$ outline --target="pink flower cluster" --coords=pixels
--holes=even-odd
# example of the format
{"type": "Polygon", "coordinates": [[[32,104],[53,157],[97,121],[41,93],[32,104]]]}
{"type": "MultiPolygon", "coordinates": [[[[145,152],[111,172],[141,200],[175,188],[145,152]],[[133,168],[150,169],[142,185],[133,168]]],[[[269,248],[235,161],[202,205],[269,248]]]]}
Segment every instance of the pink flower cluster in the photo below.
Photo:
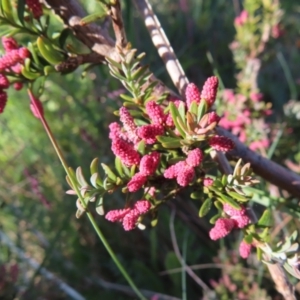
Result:
{"type": "Polygon", "coordinates": [[[43,14],[42,4],[41,4],[39,0],[26,0],[26,5],[27,5],[29,10],[31,11],[33,16],[35,19],[39,19],[43,14]]]}
{"type": "Polygon", "coordinates": [[[236,26],[240,26],[244,25],[247,21],[249,17],[249,15],[247,11],[245,10],[243,10],[240,14],[240,15],[235,18],[234,23],[236,26]]]}
{"type": "Polygon", "coordinates": [[[19,48],[16,42],[13,38],[2,37],[2,43],[5,51],[5,55],[0,58],[0,72],[7,71],[5,70],[10,69],[15,73],[19,74],[21,73],[22,65],[23,64],[25,59],[30,57],[30,53],[28,49],[24,47],[19,48]]]}
{"type": "Polygon", "coordinates": [[[187,158],[185,161],[181,161],[173,165],[166,169],[164,173],[164,177],[168,179],[172,179],[176,178],[177,183],[181,186],[185,187],[191,183],[195,175],[195,171],[194,168],[200,165],[203,159],[203,154],[201,150],[197,148],[193,150],[191,150],[188,154],[187,158]]]}
{"type": "Polygon", "coordinates": [[[188,84],[185,92],[186,100],[186,101],[188,108],[192,105],[193,102],[196,102],[198,105],[202,99],[206,101],[209,107],[211,107],[215,101],[218,87],[218,78],[214,76],[212,76],[207,79],[204,84],[200,95],[200,92],[196,85],[193,83],[188,84]]]}
{"type": "Polygon", "coordinates": [[[113,210],[108,212],[105,217],[108,220],[112,222],[122,222],[124,230],[128,231],[133,229],[135,228],[138,221],[138,218],[149,211],[151,207],[151,203],[149,201],[145,200],[140,200],[135,203],[135,204],[133,208],[128,208],[117,210],[113,210]]]}
{"type": "MultiPolygon", "coordinates": [[[[2,37],[2,43],[5,53],[0,59],[0,113],[3,112],[7,102],[7,93],[3,90],[9,88],[10,84],[8,79],[5,74],[6,71],[11,71],[17,74],[21,73],[22,64],[24,63],[25,58],[30,57],[30,53],[27,48],[23,47],[19,48],[17,42],[13,38],[9,37],[2,37]]],[[[15,82],[13,87],[17,90],[21,90],[23,86],[21,82],[15,82]]]]}
{"type": "Polygon", "coordinates": [[[143,156],[140,162],[139,167],[139,172],[134,175],[128,183],[127,185],[129,192],[135,192],[139,190],[145,183],[147,181],[147,177],[153,175],[155,172],[159,164],[160,158],[160,154],[157,152],[153,152],[149,154],[144,156],[143,156]]]}
{"type": "Polygon", "coordinates": [[[209,235],[212,240],[216,240],[222,238],[226,236],[235,228],[243,228],[249,224],[250,223],[250,219],[247,214],[245,207],[242,206],[239,210],[234,208],[228,204],[226,202],[223,206],[223,211],[230,217],[228,218],[219,218],[216,222],[214,227],[210,230],[209,235]]]}
{"type": "Polygon", "coordinates": [[[251,252],[252,246],[252,244],[249,244],[243,240],[240,245],[239,248],[239,252],[241,257],[245,259],[248,258],[251,252]]]}
{"type": "Polygon", "coordinates": [[[263,118],[267,115],[271,114],[273,112],[268,108],[266,108],[265,104],[262,102],[263,94],[256,92],[251,92],[249,96],[249,100],[248,102],[247,97],[241,94],[236,94],[231,90],[225,90],[223,94],[224,114],[219,123],[219,125],[226,129],[231,131],[233,134],[238,135],[241,142],[248,142],[250,150],[265,149],[269,146],[270,142],[267,136],[268,127],[263,118]]]}
{"type": "MultiPolygon", "coordinates": [[[[163,135],[164,131],[164,126],[157,123],[159,119],[153,111],[159,112],[160,107],[154,102],[151,104],[148,103],[148,111],[154,122],[153,124],[144,125],[140,126],[136,126],[133,118],[128,110],[124,106],[120,110],[120,119],[123,125],[123,129],[118,123],[111,123],[109,127],[110,130],[109,137],[112,141],[112,150],[114,154],[120,158],[123,164],[127,166],[138,165],[141,159],[140,154],[135,149],[140,141],[143,140],[147,144],[154,144],[156,141],[156,136],[163,135]]],[[[163,122],[162,117],[160,122],[164,123],[163,122]]]]}
{"type": "Polygon", "coordinates": [[[214,149],[218,151],[225,152],[227,152],[233,149],[234,149],[235,145],[231,139],[223,136],[221,136],[216,135],[211,138],[210,138],[208,142],[210,146],[214,149]]]}

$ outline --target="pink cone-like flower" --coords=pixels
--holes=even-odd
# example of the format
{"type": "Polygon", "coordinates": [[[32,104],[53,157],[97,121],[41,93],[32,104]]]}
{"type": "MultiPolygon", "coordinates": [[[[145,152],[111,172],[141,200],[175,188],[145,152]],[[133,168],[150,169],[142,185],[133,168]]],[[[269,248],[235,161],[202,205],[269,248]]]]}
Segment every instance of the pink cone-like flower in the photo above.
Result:
{"type": "Polygon", "coordinates": [[[160,154],[157,152],[153,152],[153,153],[146,155],[141,159],[139,169],[141,174],[147,175],[148,176],[153,174],[156,170],[158,166],[160,158],[160,154]]]}
{"type": "Polygon", "coordinates": [[[195,172],[193,168],[188,166],[187,165],[184,169],[179,172],[178,173],[177,178],[177,182],[179,185],[184,187],[189,185],[192,181],[195,175],[195,172]]]}
{"type": "Polygon", "coordinates": [[[227,203],[224,203],[223,206],[223,211],[228,215],[231,217],[236,216],[242,216],[246,215],[246,208],[243,206],[242,205],[240,209],[237,209],[233,207],[227,203]]]}
{"type": "Polygon", "coordinates": [[[261,93],[252,92],[250,95],[250,99],[254,102],[258,102],[262,100],[263,98],[263,94],[261,93]]]}
{"type": "Polygon", "coordinates": [[[18,53],[20,58],[23,59],[29,58],[31,54],[30,55],[30,51],[25,47],[22,47],[18,49],[18,53]]]}
{"type": "Polygon", "coordinates": [[[218,124],[221,118],[217,115],[217,113],[213,111],[213,112],[208,113],[208,125],[209,125],[215,122],[218,124]]]}
{"type": "Polygon", "coordinates": [[[10,51],[18,48],[18,45],[15,39],[11,37],[2,37],[2,44],[5,51],[8,52],[10,51]]]}
{"type": "Polygon", "coordinates": [[[22,89],[23,87],[23,83],[21,82],[15,82],[13,85],[14,89],[18,91],[22,89]]]}
{"type": "Polygon", "coordinates": [[[105,217],[108,220],[112,222],[114,222],[118,221],[123,220],[124,216],[129,213],[131,209],[129,208],[125,208],[127,209],[113,210],[108,212],[105,217]]]}
{"type": "Polygon", "coordinates": [[[9,82],[9,81],[5,75],[4,74],[0,74],[0,89],[4,89],[8,88],[10,83],[9,82]]]}
{"type": "Polygon", "coordinates": [[[214,149],[218,151],[226,152],[231,150],[234,149],[235,146],[232,140],[226,137],[222,136],[219,136],[217,135],[213,137],[209,140],[209,145],[214,149]]]}
{"type": "Polygon", "coordinates": [[[134,229],[138,220],[139,216],[146,213],[150,210],[151,206],[150,202],[146,200],[140,200],[135,203],[134,208],[129,208],[117,210],[113,210],[107,213],[105,217],[108,220],[112,222],[122,221],[123,227],[126,231],[128,231],[134,229]]]}
{"type": "Polygon", "coordinates": [[[230,205],[226,203],[224,204],[223,205],[223,209],[225,213],[231,217],[231,219],[235,221],[235,227],[238,228],[243,228],[249,224],[251,223],[251,221],[247,214],[246,208],[243,206],[242,205],[240,210],[234,208],[230,205]]]}
{"type": "Polygon", "coordinates": [[[240,15],[235,18],[234,23],[236,26],[240,26],[244,25],[247,21],[249,16],[248,12],[245,10],[243,10],[240,14],[240,15]]]}
{"type": "Polygon", "coordinates": [[[147,143],[145,144],[154,144],[156,141],[156,136],[161,135],[163,135],[164,131],[164,129],[162,125],[150,124],[152,125],[146,125],[138,127],[137,131],[137,135],[147,143]]]}
{"type": "Polygon", "coordinates": [[[156,188],[154,187],[149,187],[151,188],[147,188],[146,187],[145,192],[151,196],[152,197],[154,197],[156,192],[156,188]]]}
{"type": "Polygon", "coordinates": [[[120,119],[123,124],[125,131],[126,129],[128,139],[132,142],[134,143],[138,142],[138,138],[139,139],[136,133],[136,125],[135,125],[133,117],[131,116],[129,112],[125,107],[121,107],[120,110],[120,119]]]}
{"type": "Polygon", "coordinates": [[[30,100],[30,108],[34,116],[39,119],[42,117],[43,117],[44,113],[43,106],[39,99],[35,98],[31,91],[29,90],[28,92],[30,100]]]}
{"type": "Polygon", "coordinates": [[[119,157],[122,163],[127,166],[138,165],[140,161],[140,157],[139,153],[135,150],[134,149],[133,145],[129,143],[121,138],[115,138],[112,142],[112,146],[111,148],[114,154],[119,157]]]}
{"type": "Polygon", "coordinates": [[[193,83],[189,83],[186,88],[185,94],[186,98],[187,107],[189,108],[191,105],[194,100],[198,105],[200,102],[200,98],[201,100],[200,93],[200,92],[197,86],[193,83]]]}
{"type": "Polygon", "coordinates": [[[5,91],[1,90],[0,91],[0,113],[2,113],[3,112],[7,102],[7,95],[5,91]]]}
{"type": "Polygon", "coordinates": [[[37,19],[39,19],[43,14],[42,4],[38,1],[40,0],[26,0],[26,5],[27,3],[28,8],[32,13],[34,18],[37,19]]]}
{"type": "Polygon", "coordinates": [[[241,257],[245,259],[248,258],[251,252],[252,245],[247,243],[243,240],[240,245],[239,248],[239,252],[241,257]]]}
{"type": "Polygon", "coordinates": [[[23,64],[18,63],[17,64],[12,66],[11,69],[15,74],[21,74],[23,66],[21,65],[23,64]]]}
{"type": "Polygon", "coordinates": [[[141,173],[136,173],[131,179],[128,183],[127,185],[129,192],[135,192],[139,190],[145,183],[147,179],[147,176],[141,173]]]}
{"type": "Polygon", "coordinates": [[[172,179],[177,177],[180,171],[182,171],[185,167],[186,169],[186,162],[182,161],[181,161],[177,163],[176,164],[171,166],[164,171],[164,177],[168,179],[172,179]]]}
{"type": "Polygon", "coordinates": [[[10,51],[0,58],[0,71],[2,71],[17,64],[18,63],[23,62],[23,61],[19,54],[18,49],[16,49],[10,51]]]}
{"type": "Polygon", "coordinates": [[[161,125],[165,122],[166,118],[165,114],[164,114],[163,110],[160,105],[159,105],[154,101],[149,101],[146,105],[146,111],[151,120],[153,124],[161,125]]]}
{"type": "Polygon", "coordinates": [[[203,159],[203,154],[201,150],[199,148],[195,148],[197,149],[192,150],[189,152],[187,157],[186,162],[189,166],[194,167],[199,166],[203,159]]]}
{"type": "Polygon", "coordinates": [[[114,122],[110,124],[109,127],[110,132],[109,133],[109,137],[112,141],[113,140],[120,137],[121,131],[121,126],[116,122],[114,122]]]}
{"type": "Polygon", "coordinates": [[[251,223],[251,222],[250,218],[246,215],[242,216],[234,216],[230,218],[235,221],[235,227],[238,228],[243,228],[251,223]]]}
{"type": "Polygon", "coordinates": [[[215,101],[218,87],[218,78],[214,76],[210,77],[209,77],[204,84],[201,94],[201,99],[205,99],[205,100],[209,106],[212,106],[215,101]]]}
{"type": "Polygon", "coordinates": [[[140,215],[138,211],[139,210],[133,209],[125,216],[122,223],[123,225],[124,230],[127,231],[133,230],[136,226],[136,224],[140,215]]]}
{"type": "Polygon", "coordinates": [[[203,179],[203,185],[206,187],[213,185],[214,180],[211,178],[207,177],[203,179]]]}
{"type": "Polygon", "coordinates": [[[233,220],[224,218],[221,218],[217,220],[214,227],[210,230],[209,235],[212,240],[216,240],[224,237],[229,234],[234,227],[234,225],[235,225],[233,220]]]}
{"type": "Polygon", "coordinates": [[[149,210],[151,207],[151,203],[149,201],[145,200],[140,200],[135,203],[134,208],[138,210],[140,214],[144,214],[149,211],[149,210]]]}

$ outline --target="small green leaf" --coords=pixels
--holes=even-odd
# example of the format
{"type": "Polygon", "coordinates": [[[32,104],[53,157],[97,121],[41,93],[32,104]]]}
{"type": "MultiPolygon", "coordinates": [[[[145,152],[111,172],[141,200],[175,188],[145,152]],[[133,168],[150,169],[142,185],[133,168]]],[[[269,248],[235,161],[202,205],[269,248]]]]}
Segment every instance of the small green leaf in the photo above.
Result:
{"type": "Polygon", "coordinates": [[[116,182],[117,178],[117,177],[113,172],[106,164],[102,163],[101,164],[101,165],[104,171],[108,177],[110,179],[114,182],[116,182]]]}
{"type": "Polygon", "coordinates": [[[201,206],[201,207],[199,211],[199,216],[201,217],[205,217],[203,216],[207,215],[211,208],[212,204],[212,200],[211,198],[207,198],[201,206]]]}
{"type": "Polygon", "coordinates": [[[148,70],[148,66],[147,65],[143,65],[145,66],[142,66],[135,70],[133,74],[131,75],[131,79],[133,80],[137,80],[139,78],[148,70]]]}
{"type": "Polygon", "coordinates": [[[100,196],[96,201],[96,211],[99,215],[103,215],[105,214],[103,204],[103,200],[104,200],[103,196],[100,196]]]}
{"type": "Polygon", "coordinates": [[[194,101],[193,101],[189,109],[189,111],[195,115],[196,116],[197,116],[198,110],[198,106],[196,102],[194,101]]]}
{"type": "Polygon", "coordinates": [[[244,238],[244,241],[249,244],[251,244],[253,240],[253,237],[250,233],[248,236],[247,234],[244,238]]]}
{"type": "Polygon", "coordinates": [[[257,257],[258,261],[261,261],[262,260],[263,250],[262,252],[261,248],[257,247],[256,248],[257,257]]]}
{"type": "Polygon", "coordinates": [[[213,202],[215,203],[214,204],[217,209],[221,212],[223,211],[223,206],[222,202],[221,202],[217,200],[213,202]]]}
{"type": "Polygon", "coordinates": [[[266,209],[261,217],[258,222],[258,225],[264,227],[271,227],[273,224],[273,220],[272,211],[270,209],[266,209]]]}
{"type": "Polygon", "coordinates": [[[13,13],[13,11],[11,3],[13,1],[9,0],[1,0],[1,7],[3,12],[7,19],[13,22],[14,22],[13,13]]]}
{"type": "Polygon", "coordinates": [[[108,57],[104,58],[109,62],[109,65],[111,65],[120,70],[121,68],[121,64],[113,60],[108,57]]]}
{"type": "Polygon", "coordinates": [[[25,4],[25,0],[18,0],[17,7],[17,12],[18,18],[21,24],[23,25],[24,24],[24,20],[25,4]]]}
{"type": "Polygon", "coordinates": [[[239,210],[240,208],[239,204],[235,202],[236,201],[231,198],[221,193],[218,193],[218,195],[219,195],[221,199],[218,200],[222,200],[220,201],[224,202],[228,204],[234,208],[239,210]]]}
{"type": "Polygon", "coordinates": [[[137,151],[143,155],[145,154],[145,151],[146,145],[144,140],[142,140],[138,143],[137,150],[137,151]]]}
{"type": "Polygon", "coordinates": [[[192,198],[190,199],[201,199],[203,197],[203,193],[199,191],[194,191],[196,192],[191,193],[190,197],[192,198]]]}
{"type": "Polygon", "coordinates": [[[211,224],[215,224],[218,219],[219,219],[221,215],[219,214],[218,214],[214,216],[209,220],[210,225],[211,224]]]}
{"type": "Polygon", "coordinates": [[[84,177],[82,170],[81,166],[80,168],[79,166],[76,170],[76,176],[77,180],[83,188],[84,187],[89,185],[84,177]]]}
{"type": "Polygon", "coordinates": [[[72,31],[68,28],[64,28],[60,33],[58,40],[59,47],[63,49],[65,45],[67,39],[72,33],[72,31]]]}
{"type": "Polygon", "coordinates": [[[84,213],[85,212],[79,209],[77,209],[76,214],[77,215],[75,215],[78,220],[84,213]]]}
{"type": "Polygon", "coordinates": [[[236,200],[242,202],[246,202],[250,200],[248,198],[237,193],[232,191],[227,191],[227,194],[236,200]]]}
{"type": "Polygon", "coordinates": [[[120,159],[118,156],[116,156],[115,161],[115,167],[119,175],[122,177],[124,176],[124,174],[121,160],[120,159]]]}
{"type": "Polygon", "coordinates": [[[107,12],[106,11],[102,12],[104,11],[98,12],[98,11],[96,12],[86,16],[80,20],[80,24],[83,26],[88,25],[86,24],[92,23],[98,20],[103,19],[107,16],[107,12]]]}
{"type": "Polygon", "coordinates": [[[178,112],[181,119],[184,124],[185,121],[185,103],[183,102],[181,102],[178,108],[178,112]]]}
{"type": "Polygon", "coordinates": [[[168,105],[170,106],[170,110],[172,118],[177,129],[182,136],[185,137],[186,135],[184,131],[179,124],[177,120],[177,117],[181,118],[180,117],[178,111],[175,105],[172,102],[168,105]]]}
{"type": "Polygon", "coordinates": [[[198,106],[197,118],[197,122],[199,122],[204,115],[204,113],[205,115],[208,109],[208,106],[206,102],[206,101],[201,100],[199,105],[198,106]]]}
{"type": "Polygon", "coordinates": [[[128,95],[124,94],[120,94],[120,97],[124,100],[131,102],[135,102],[135,99],[131,97],[128,95]]]}
{"type": "Polygon", "coordinates": [[[135,175],[136,169],[136,165],[133,165],[130,170],[130,174],[131,176],[129,177],[133,177],[135,175]]]}
{"type": "Polygon", "coordinates": [[[103,187],[103,183],[99,174],[98,173],[95,173],[90,177],[90,181],[92,185],[96,188],[99,188],[99,186],[103,187]]]}
{"type": "Polygon", "coordinates": [[[223,186],[226,186],[227,184],[227,176],[224,174],[222,177],[221,181],[223,186]]]}
{"type": "Polygon", "coordinates": [[[91,174],[98,173],[99,160],[100,159],[97,158],[93,159],[93,160],[90,165],[90,172],[91,174]]]}

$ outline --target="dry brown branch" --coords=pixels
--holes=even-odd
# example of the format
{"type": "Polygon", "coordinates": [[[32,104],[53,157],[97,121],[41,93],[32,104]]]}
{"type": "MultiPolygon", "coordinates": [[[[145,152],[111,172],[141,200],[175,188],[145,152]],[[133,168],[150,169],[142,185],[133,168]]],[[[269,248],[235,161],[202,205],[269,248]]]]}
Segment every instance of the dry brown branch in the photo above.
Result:
{"type": "Polygon", "coordinates": [[[148,0],[135,0],[134,2],[143,18],[150,35],[153,43],[157,50],[159,55],[162,59],[169,74],[175,86],[179,92],[182,97],[184,97],[184,92],[188,81],[180,64],[178,61],[176,56],[161,26],[159,21],[156,16],[153,12],[152,8],[148,0]]]}
{"type": "Polygon", "coordinates": [[[124,27],[123,22],[121,7],[119,0],[116,0],[114,5],[112,7],[111,5],[110,14],[112,20],[112,24],[116,39],[116,46],[121,49],[125,48],[128,42],[127,41],[126,35],[124,27]]]}
{"type": "Polygon", "coordinates": [[[254,172],[262,177],[269,182],[287,191],[291,194],[297,197],[300,197],[300,176],[275,163],[275,162],[269,160],[252,151],[242,143],[241,143],[237,137],[224,129],[219,127],[217,130],[218,134],[229,137],[234,141],[235,145],[235,149],[229,153],[229,156],[234,157],[242,158],[244,162],[249,162],[254,172]]]}

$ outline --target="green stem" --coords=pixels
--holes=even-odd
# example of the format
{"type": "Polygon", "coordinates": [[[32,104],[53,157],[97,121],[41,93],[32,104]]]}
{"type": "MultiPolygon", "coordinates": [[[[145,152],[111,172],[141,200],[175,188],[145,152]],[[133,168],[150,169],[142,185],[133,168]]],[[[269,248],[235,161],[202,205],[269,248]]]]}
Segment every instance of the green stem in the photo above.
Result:
{"type": "Polygon", "coordinates": [[[33,104],[37,112],[45,130],[63,166],[65,171],[69,178],[79,198],[82,205],[86,210],[86,213],[92,225],[98,236],[114,262],[122,274],[136,294],[139,298],[143,300],[147,300],[142,294],[137,287],[114,253],[96,222],[92,214],[87,209],[87,205],[84,200],[84,199],[79,190],[76,182],[70,171],[66,161],[60,148],[46,120],[40,111],[35,101],[30,102],[33,104]]]}

